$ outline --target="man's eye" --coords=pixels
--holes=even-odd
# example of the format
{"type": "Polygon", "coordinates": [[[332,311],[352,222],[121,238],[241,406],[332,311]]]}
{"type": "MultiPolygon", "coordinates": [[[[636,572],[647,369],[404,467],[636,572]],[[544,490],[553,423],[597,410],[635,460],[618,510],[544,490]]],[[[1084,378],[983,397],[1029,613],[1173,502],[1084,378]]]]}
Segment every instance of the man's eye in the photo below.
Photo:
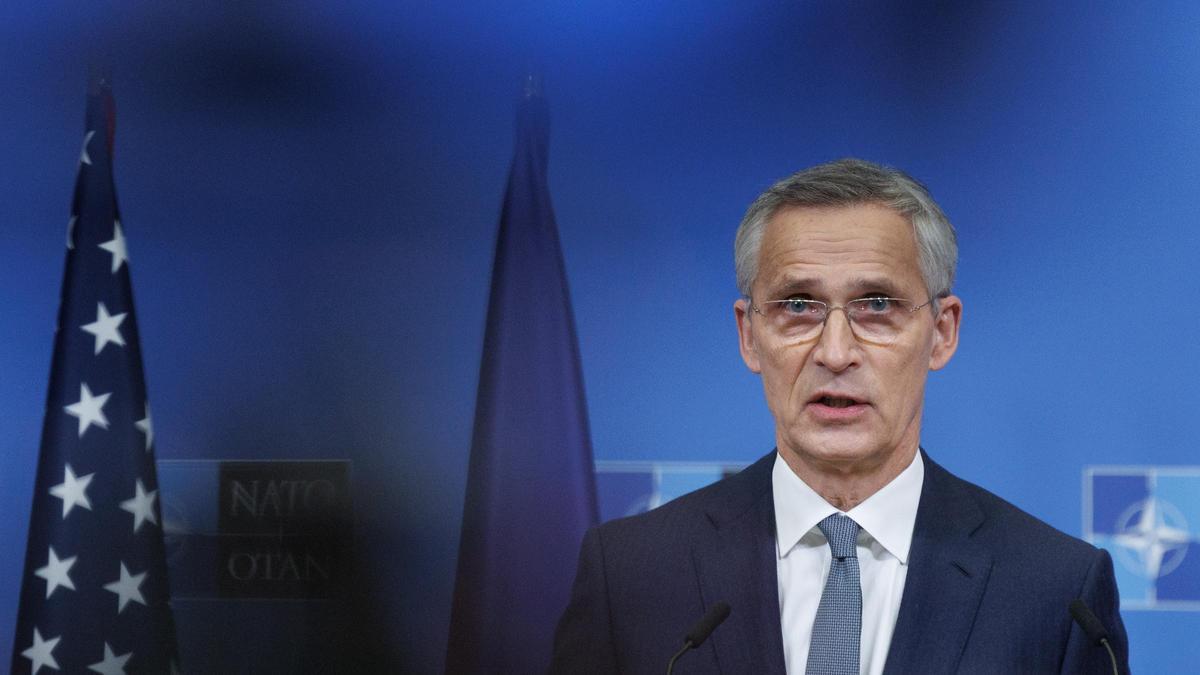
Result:
{"type": "Polygon", "coordinates": [[[782,307],[787,313],[800,314],[811,311],[815,308],[812,302],[801,298],[794,298],[783,301],[782,307]]]}
{"type": "Polygon", "coordinates": [[[894,304],[891,299],[882,297],[868,298],[860,302],[863,310],[875,313],[882,313],[894,308],[894,304]]]}

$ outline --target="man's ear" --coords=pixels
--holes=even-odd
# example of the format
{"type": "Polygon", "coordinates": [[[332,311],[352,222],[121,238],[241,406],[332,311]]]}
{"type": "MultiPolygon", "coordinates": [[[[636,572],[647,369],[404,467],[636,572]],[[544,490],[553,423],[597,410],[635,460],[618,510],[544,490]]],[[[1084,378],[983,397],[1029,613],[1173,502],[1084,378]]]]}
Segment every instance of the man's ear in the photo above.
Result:
{"type": "Polygon", "coordinates": [[[742,298],[736,301],[733,306],[739,337],[739,347],[742,358],[749,369],[755,373],[762,373],[750,315],[751,310],[748,299],[742,298]]]}
{"type": "Polygon", "coordinates": [[[957,348],[963,305],[961,299],[953,295],[938,299],[938,311],[935,317],[935,327],[934,342],[931,354],[929,366],[930,370],[938,370],[944,367],[950,360],[957,348]]]}

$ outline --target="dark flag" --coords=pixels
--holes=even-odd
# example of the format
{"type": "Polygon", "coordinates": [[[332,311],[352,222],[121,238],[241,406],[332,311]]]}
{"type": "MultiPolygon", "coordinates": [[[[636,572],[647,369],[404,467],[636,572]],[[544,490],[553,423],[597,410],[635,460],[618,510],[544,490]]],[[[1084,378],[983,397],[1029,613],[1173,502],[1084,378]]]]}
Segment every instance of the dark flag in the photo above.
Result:
{"type": "Polygon", "coordinates": [[[578,348],[560,246],[547,186],[548,114],[546,103],[534,87],[528,85],[517,115],[517,141],[499,226],[485,335],[447,657],[447,673],[531,673],[544,671],[549,663],[554,627],[567,603],[583,533],[598,520],[593,462],[578,348]]]}
{"type": "Polygon", "coordinates": [[[167,570],[153,448],[154,436],[146,390],[132,295],[126,241],[116,202],[112,173],[114,110],[107,82],[95,77],[89,88],[86,122],[67,237],[66,261],[22,583],[12,662],[12,673],[168,673],[176,669],[176,643],[168,595],[167,570]]]}

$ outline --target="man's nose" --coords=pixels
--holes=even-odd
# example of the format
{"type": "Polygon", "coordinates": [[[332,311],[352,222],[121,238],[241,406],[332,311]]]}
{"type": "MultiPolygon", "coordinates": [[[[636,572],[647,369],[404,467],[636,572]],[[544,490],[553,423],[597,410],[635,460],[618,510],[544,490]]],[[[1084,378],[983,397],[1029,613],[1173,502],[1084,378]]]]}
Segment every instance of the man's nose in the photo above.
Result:
{"type": "Polygon", "coordinates": [[[840,372],[857,364],[860,356],[860,346],[853,332],[849,317],[844,308],[836,307],[830,309],[826,317],[822,332],[812,354],[816,363],[834,372],[840,372]]]}

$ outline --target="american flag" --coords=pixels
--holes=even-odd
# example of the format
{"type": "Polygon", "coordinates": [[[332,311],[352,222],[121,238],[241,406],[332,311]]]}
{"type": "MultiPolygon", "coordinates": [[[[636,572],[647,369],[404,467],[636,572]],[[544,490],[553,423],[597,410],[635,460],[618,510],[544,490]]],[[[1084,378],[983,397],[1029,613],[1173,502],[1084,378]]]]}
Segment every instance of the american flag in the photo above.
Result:
{"type": "Polygon", "coordinates": [[[154,432],[146,390],[131,288],[128,249],[117,206],[112,175],[114,115],[111,93],[105,80],[95,78],[89,88],[86,122],[66,240],[66,262],[25,560],[12,662],[12,673],[165,673],[177,671],[175,631],[169,602],[167,573],[154,454],[154,432]]]}

